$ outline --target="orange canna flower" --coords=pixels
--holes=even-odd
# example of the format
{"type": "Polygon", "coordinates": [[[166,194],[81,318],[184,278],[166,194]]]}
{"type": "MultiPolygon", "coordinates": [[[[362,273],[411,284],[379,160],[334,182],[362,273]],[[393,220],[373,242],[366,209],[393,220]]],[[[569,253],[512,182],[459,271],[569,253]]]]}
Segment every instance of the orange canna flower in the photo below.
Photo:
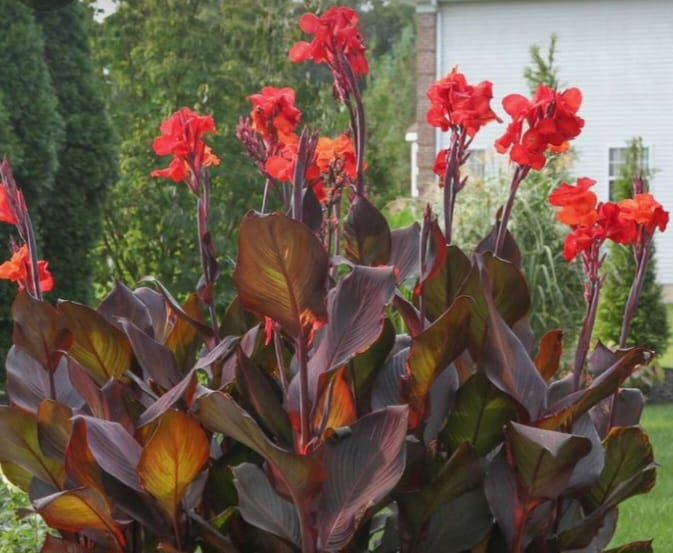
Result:
{"type": "Polygon", "coordinates": [[[596,209],[597,199],[596,194],[588,189],[596,183],[593,179],[585,177],[579,178],[576,185],[572,185],[564,182],[549,195],[549,204],[563,208],[557,214],[557,219],[561,222],[570,226],[585,225],[591,225],[597,220],[598,214],[596,209]]]}
{"type": "Polygon", "coordinates": [[[666,228],[669,218],[669,213],[663,209],[662,205],[657,201],[651,193],[640,193],[629,199],[625,199],[619,202],[620,208],[622,209],[624,218],[634,221],[637,224],[643,226],[648,234],[652,234],[656,228],[663,232],[666,228]]]}
{"type": "MultiPolygon", "coordinates": [[[[30,289],[30,274],[29,270],[30,262],[28,248],[25,244],[15,251],[10,259],[0,265],[0,279],[10,280],[18,284],[19,290],[23,290],[27,285],[30,289]]],[[[39,286],[42,292],[47,292],[53,289],[54,281],[52,276],[48,269],[48,262],[41,260],[38,263],[39,286]]]]}
{"type": "Polygon", "coordinates": [[[3,185],[0,184],[0,222],[4,222],[9,224],[16,225],[17,221],[16,217],[10,205],[9,200],[7,188],[3,185]]]}

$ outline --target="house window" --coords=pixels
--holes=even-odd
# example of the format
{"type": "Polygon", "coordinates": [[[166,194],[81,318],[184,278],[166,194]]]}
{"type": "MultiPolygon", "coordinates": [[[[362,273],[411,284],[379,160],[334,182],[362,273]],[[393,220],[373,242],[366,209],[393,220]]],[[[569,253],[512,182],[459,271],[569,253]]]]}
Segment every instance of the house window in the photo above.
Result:
{"type": "Polygon", "coordinates": [[[485,149],[470,149],[469,151],[470,155],[466,163],[466,170],[470,178],[477,181],[483,181],[485,176],[486,154],[485,149]]]}
{"type": "MultiPolygon", "coordinates": [[[[609,198],[611,201],[615,200],[615,195],[614,186],[616,182],[621,176],[622,167],[627,161],[628,148],[625,147],[609,148],[609,163],[608,170],[609,198]]],[[[638,162],[641,174],[646,175],[649,171],[649,148],[643,147],[640,152],[641,156],[638,162]]]]}

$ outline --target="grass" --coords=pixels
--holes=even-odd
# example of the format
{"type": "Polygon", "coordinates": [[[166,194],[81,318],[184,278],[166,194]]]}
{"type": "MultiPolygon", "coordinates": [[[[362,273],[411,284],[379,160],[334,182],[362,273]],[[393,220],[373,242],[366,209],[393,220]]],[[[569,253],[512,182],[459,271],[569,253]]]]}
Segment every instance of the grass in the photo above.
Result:
{"type": "Polygon", "coordinates": [[[657,472],[657,482],[651,493],[630,498],[621,505],[617,531],[612,541],[612,546],[649,539],[653,539],[653,548],[656,553],[673,553],[673,525],[670,520],[673,512],[673,443],[671,439],[673,432],[673,404],[649,405],[644,412],[641,423],[648,433],[653,446],[655,459],[658,465],[657,472]]]}
{"type": "MultiPolygon", "coordinates": [[[[663,368],[673,369],[673,340],[670,341],[672,342],[664,353],[659,359],[659,363],[663,368]]],[[[669,328],[673,328],[673,304],[667,304],[666,306],[667,316],[669,328]]]]}

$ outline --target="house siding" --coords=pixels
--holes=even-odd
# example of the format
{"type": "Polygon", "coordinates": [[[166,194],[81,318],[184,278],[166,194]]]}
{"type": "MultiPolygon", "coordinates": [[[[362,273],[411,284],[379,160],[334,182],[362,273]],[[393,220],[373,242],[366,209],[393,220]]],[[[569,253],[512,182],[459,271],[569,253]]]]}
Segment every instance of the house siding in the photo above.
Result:
{"type": "MultiPolygon", "coordinates": [[[[506,119],[500,103],[504,95],[514,92],[529,95],[522,70],[530,61],[530,45],[539,44],[544,52],[552,33],[558,36],[556,60],[562,87],[577,86],[582,90],[584,100],[579,114],[586,120],[585,129],[573,144],[578,156],[573,172],[578,176],[588,176],[597,180],[597,192],[604,200],[608,192],[608,152],[610,147],[622,147],[628,139],[639,135],[650,150],[650,162],[656,173],[651,183],[651,189],[667,210],[673,210],[673,26],[673,2],[665,0],[567,0],[440,2],[438,27],[443,30],[437,42],[440,76],[446,74],[456,64],[472,83],[487,79],[494,83],[494,108],[506,119]]],[[[673,231],[657,236],[658,280],[666,284],[673,284],[673,231]]],[[[492,124],[481,131],[474,143],[474,148],[491,148],[494,140],[504,131],[504,125],[492,124]]]]}

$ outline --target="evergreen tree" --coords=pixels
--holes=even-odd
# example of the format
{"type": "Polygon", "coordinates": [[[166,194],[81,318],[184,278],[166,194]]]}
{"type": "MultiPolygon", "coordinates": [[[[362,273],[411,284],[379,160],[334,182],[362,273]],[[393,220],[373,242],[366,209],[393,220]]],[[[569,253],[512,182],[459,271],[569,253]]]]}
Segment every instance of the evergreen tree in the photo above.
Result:
{"type": "Polygon", "coordinates": [[[76,2],[57,10],[36,12],[36,18],[41,27],[45,45],[44,56],[58,100],[58,110],[65,124],[65,137],[58,152],[59,168],[56,174],[56,186],[48,202],[40,208],[44,257],[50,260],[50,268],[55,278],[56,285],[53,295],[83,302],[90,302],[92,295],[93,247],[100,238],[102,211],[107,189],[116,179],[116,159],[111,127],[106,115],[100,88],[91,59],[86,31],[93,13],[82,4],[76,2]]]}
{"type": "MultiPolygon", "coordinates": [[[[625,306],[635,273],[635,262],[631,247],[617,244],[611,244],[604,268],[606,279],[602,289],[594,335],[609,344],[615,344],[619,342],[625,306]]],[[[663,302],[661,285],[656,283],[656,263],[654,241],[649,248],[649,258],[638,306],[632,323],[627,346],[637,345],[652,348],[658,355],[664,352],[670,339],[671,331],[668,325],[665,306],[663,302]]],[[[643,164],[646,154],[640,137],[627,142],[625,161],[621,168],[620,175],[613,185],[614,201],[633,196],[633,178],[641,175],[646,185],[653,171],[643,164]]]]}
{"type": "MultiPolygon", "coordinates": [[[[22,188],[38,232],[38,239],[40,243],[41,213],[43,208],[49,201],[54,188],[54,179],[58,164],[58,153],[63,135],[63,122],[57,110],[58,102],[43,58],[44,46],[39,26],[35,22],[32,10],[24,4],[15,0],[0,0],[0,90],[0,156],[6,156],[10,159],[16,180],[22,188]]],[[[11,341],[11,330],[10,307],[16,292],[16,285],[4,280],[0,285],[0,359],[4,358],[11,341]]],[[[0,225],[0,260],[9,258],[8,237],[13,230],[6,225],[0,225]]],[[[0,380],[4,381],[4,363],[0,363],[0,380]]]]}

